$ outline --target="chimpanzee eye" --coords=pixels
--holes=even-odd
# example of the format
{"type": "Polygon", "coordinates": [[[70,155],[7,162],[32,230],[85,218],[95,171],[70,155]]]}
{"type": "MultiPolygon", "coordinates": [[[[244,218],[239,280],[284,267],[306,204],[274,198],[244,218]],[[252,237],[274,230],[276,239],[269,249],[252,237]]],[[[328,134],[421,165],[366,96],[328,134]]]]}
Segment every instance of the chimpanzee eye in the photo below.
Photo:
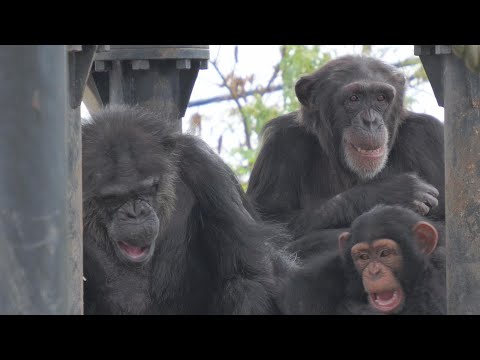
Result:
{"type": "Polygon", "coordinates": [[[350,97],[350,101],[355,102],[359,101],[359,97],[357,95],[353,95],[351,96],[350,97]]]}
{"type": "Polygon", "coordinates": [[[385,100],[385,96],[382,94],[381,94],[377,96],[377,101],[384,101],[385,100]]]}
{"type": "Polygon", "coordinates": [[[380,252],[380,257],[386,257],[390,255],[392,253],[390,249],[385,249],[380,252]]]}
{"type": "Polygon", "coordinates": [[[362,254],[358,257],[362,260],[368,260],[369,258],[368,254],[364,253],[362,254]]]}

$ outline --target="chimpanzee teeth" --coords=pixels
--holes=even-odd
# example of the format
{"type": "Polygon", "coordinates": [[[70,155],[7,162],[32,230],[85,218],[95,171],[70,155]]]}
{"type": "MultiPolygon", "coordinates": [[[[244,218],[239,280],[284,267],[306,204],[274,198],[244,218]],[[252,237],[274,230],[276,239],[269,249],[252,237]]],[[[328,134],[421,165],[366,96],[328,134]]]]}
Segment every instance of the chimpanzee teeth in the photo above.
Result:
{"type": "Polygon", "coordinates": [[[390,299],[383,301],[378,298],[378,295],[375,295],[375,302],[381,306],[387,306],[391,304],[396,301],[398,295],[396,290],[393,295],[390,299]]]}
{"type": "Polygon", "coordinates": [[[381,148],[376,149],[372,150],[368,150],[362,149],[358,147],[355,147],[357,151],[363,154],[379,154],[381,152],[381,148]]]}

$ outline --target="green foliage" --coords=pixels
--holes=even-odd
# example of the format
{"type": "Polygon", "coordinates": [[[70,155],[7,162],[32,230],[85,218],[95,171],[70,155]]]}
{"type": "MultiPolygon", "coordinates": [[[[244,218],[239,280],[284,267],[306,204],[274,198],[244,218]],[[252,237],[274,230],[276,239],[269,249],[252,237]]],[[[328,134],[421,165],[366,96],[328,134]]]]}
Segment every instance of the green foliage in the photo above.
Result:
{"type": "Polygon", "coordinates": [[[264,102],[263,96],[256,94],[253,101],[250,103],[245,105],[242,110],[243,114],[246,118],[249,125],[249,129],[256,134],[260,134],[263,128],[269,120],[281,115],[282,111],[278,106],[267,106],[264,102]]]}
{"type": "Polygon", "coordinates": [[[295,94],[294,85],[302,75],[308,74],[318,69],[332,58],[331,54],[327,52],[322,52],[320,46],[283,45],[280,50],[282,55],[280,63],[280,67],[283,84],[284,109],[285,113],[291,112],[297,110],[300,106],[295,94]]]}
{"type": "Polygon", "coordinates": [[[423,66],[418,66],[413,75],[413,76],[417,82],[418,83],[428,81],[428,79],[427,75],[423,66]]]}
{"type": "MultiPolygon", "coordinates": [[[[252,140],[258,140],[261,136],[261,132],[268,121],[282,114],[282,109],[276,106],[267,106],[264,102],[262,95],[256,94],[253,101],[242,107],[242,115],[246,122],[252,140]]],[[[240,180],[245,190],[247,186],[250,173],[257,156],[257,146],[252,145],[252,150],[245,146],[234,147],[229,153],[234,156],[235,163],[230,163],[230,165],[240,180]]]]}
{"type": "Polygon", "coordinates": [[[230,164],[231,168],[235,173],[240,181],[242,186],[245,190],[247,189],[248,181],[250,174],[257,156],[257,151],[253,149],[249,149],[245,147],[238,147],[231,150],[231,154],[235,156],[240,162],[235,164],[230,164]]]}
{"type": "Polygon", "coordinates": [[[452,49],[454,54],[464,60],[466,65],[470,71],[476,73],[480,73],[480,45],[453,45],[452,49]]]}
{"type": "Polygon", "coordinates": [[[366,55],[368,56],[372,54],[372,45],[362,45],[362,54],[366,55]]]}

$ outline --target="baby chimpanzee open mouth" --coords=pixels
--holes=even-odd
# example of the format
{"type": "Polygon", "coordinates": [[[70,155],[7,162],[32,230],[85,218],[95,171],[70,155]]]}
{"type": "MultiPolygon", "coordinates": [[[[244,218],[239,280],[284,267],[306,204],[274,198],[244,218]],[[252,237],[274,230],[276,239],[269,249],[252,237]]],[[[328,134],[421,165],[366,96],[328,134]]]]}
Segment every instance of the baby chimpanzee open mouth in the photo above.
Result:
{"type": "Polygon", "coordinates": [[[128,260],[136,262],[141,262],[145,260],[148,256],[150,252],[151,245],[146,246],[142,247],[133,246],[122,241],[118,241],[117,243],[121,253],[125,256],[128,260]]]}
{"type": "Polygon", "coordinates": [[[394,290],[386,291],[379,293],[370,293],[369,298],[371,306],[385,314],[394,312],[400,309],[403,304],[404,294],[401,288],[399,288],[394,290]]]}

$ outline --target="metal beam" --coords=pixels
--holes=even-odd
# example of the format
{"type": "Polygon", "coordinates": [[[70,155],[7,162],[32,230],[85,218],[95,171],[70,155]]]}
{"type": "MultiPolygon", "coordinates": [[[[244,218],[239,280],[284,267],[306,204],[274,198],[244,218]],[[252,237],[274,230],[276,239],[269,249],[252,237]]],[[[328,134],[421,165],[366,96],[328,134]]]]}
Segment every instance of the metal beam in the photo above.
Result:
{"type": "Polygon", "coordinates": [[[83,314],[83,235],[82,190],[82,164],[81,157],[82,151],[81,128],[81,114],[80,106],[88,81],[95,53],[98,49],[98,45],[82,45],[80,50],[74,52],[70,51],[68,55],[69,81],[69,101],[66,113],[66,137],[68,146],[66,147],[67,169],[67,182],[66,186],[67,202],[67,211],[66,215],[67,225],[67,235],[65,239],[69,264],[66,275],[71,286],[69,302],[70,307],[67,311],[71,314],[83,314]]]}
{"type": "Polygon", "coordinates": [[[82,101],[84,91],[96,51],[97,51],[98,45],[76,45],[74,49],[70,45],[68,54],[69,72],[69,84],[70,106],[72,108],[76,108],[80,106],[82,101]]]}
{"type": "Polygon", "coordinates": [[[90,73],[84,92],[83,97],[83,101],[85,105],[90,113],[100,111],[103,106],[102,100],[99,93],[92,75],[90,73]]]}
{"type": "Polygon", "coordinates": [[[442,44],[442,46],[436,45],[415,45],[414,54],[420,57],[422,63],[439,106],[444,106],[444,90],[442,73],[444,66],[444,55],[450,54],[452,52],[442,44]]]}

